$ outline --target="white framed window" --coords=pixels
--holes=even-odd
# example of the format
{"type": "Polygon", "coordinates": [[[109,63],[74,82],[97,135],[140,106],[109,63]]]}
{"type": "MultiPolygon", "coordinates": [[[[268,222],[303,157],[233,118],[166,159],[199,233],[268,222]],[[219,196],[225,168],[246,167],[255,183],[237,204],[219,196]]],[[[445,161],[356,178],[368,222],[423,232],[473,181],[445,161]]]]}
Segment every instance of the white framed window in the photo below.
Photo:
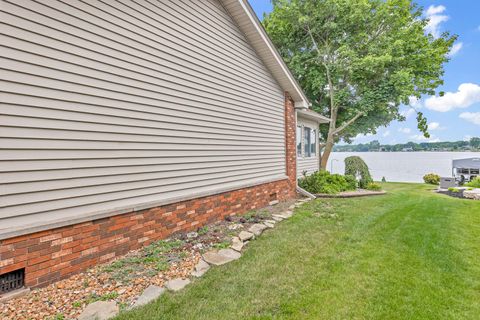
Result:
{"type": "Polygon", "coordinates": [[[302,157],[302,126],[297,126],[296,129],[296,141],[297,157],[302,157]]]}
{"type": "Polygon", "coordinates": [[[312,156],[316,156],[316,152],[317,140],[317,130],[313,129],[312,131],[311,129],[310,147],[310,151],[312,156]]]}
{"type": "Polygon", "coordinates": [[[311,149],[312,129],[308,127],[304,127],[304,156],[306,157],[310,157],[312,156],[311,149]]]}

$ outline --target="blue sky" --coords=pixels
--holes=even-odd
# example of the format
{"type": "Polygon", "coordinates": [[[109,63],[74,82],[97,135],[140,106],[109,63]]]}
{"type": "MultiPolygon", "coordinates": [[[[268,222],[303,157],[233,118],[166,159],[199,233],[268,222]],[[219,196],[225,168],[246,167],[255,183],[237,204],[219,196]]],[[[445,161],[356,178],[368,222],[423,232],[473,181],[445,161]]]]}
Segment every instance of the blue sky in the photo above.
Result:
{"type": "MultiPolygon", "coordinates": [[[[415,115],[407,112],[409,108],[403,108],[408,120],[404,122],[393,122],[386,128],[379,128],[377,135],[358,136],[353,143],[364,143],[374,140],[387,144],[404,143],[410,141],[418,142],[431,141],[443,141],[466,140],[473,136],[480,136],[480,0],[446,0],[442,1],[418,0],[417,3],[425,9],[425,14],[430,17],[430,23],[429,30],[434,34],[447,30],[459,36],[455,48],[451,54],[451,61],[445,65],[444,85],[439,89],[446,93],[444,97],[424,97],[419,101],[414,102],[415,107],[422,111],[429,121],[431,139],[425,139],[417,129],[415,115]]],[[[260,19],[267,13],[272,10],[271,0],[249,0],[260,19]]]]}

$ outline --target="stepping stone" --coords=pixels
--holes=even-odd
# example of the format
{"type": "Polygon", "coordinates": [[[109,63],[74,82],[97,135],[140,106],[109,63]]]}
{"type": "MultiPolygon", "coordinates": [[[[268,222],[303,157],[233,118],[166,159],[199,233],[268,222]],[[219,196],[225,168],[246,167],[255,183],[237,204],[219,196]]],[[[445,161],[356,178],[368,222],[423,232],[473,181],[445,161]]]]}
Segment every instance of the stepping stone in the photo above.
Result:
{"type": "Polygon", "coordinates": [[[242,249],[244,245],[243,241],[241,241],[239,237],[233,237],[232,239],[232,243],[231,248],[235,250],[236,251],[240,252],[242,249]]]}
{"type": "Polygon", "coordinates": [[[244,242],[245,241],[252,239],[254,236],[254,234],[250,232],[245,231],[241,231],[238,236],[240,240],[244,242]]]}
{"type": "Polygon", "coordinates": [[[273,224],[274,224],[278,221],[271,219],[267,219],[269,220],[264,220],[264,224],[266,222],[273,224]]]}
{"type": "Polygon", "coordinates": [[[275,205],[279,203],[279,200],[272,200],[274,201],[270,201],[269,204],[271,206],[275,205]]]}
{"type": "Polygon", "coordinates": [[[292,206],[291,204],[288,208],[289,210],[293,210],[296,206],[294,203],[292,206]]]}
{"type": "Polygon", "coordinates": [[[207,263],[219,266],[240,258],[241,254],[238,252],[232,249],[222,249],[218,251],[212,251],[206,252],[203,256],[203,258],[207,263]]]}
{"type": "Polygon", "coordinates": [[[263,224],[258,223],[251,226],[248,231],[252,233],[256,236],[262,235],[260,234],[268,227],[263,224]]]}
{"type": "Polygon", "coordinates": [[[134,308],[137,307],[147,304],[152,301],[156,299],[160,296],[166,291],[165,288],[153,285],[148,286],[143,292],[137,299],[133,306],[134,308]]]}
{"type": "Polygon", "coordinates": [[[118,314],[119,308],[115,301],[98,301],[88,305],[79,316],[77,320],[104,320],[109,319],[114,317],[118,314]]]}
{"type": "Polygon", "coordinates": [[[285,218],[277,214],[273,214],[272,217],[272,219],[278,222],[284,220],[285,218]]]}
{"type": "Polygon", "coordinates": [[[173,279],[168,281],[165,285],[166,288],[171,291],[178,291],[182,289],[189,284],[190,284],[191,281],[189,279],[185,279],[177,278],[178,279],[173,279]]]}
{"type": "Polygon", "coordinates": [[[202,259],[196,264],[195,269],[192,273],[192,275],[196,277],[200,277],[204,275],[209,269],[210,267],[210,265],[202,259]]]}
{"type": "Polygon", "coordinates": [[[264,221],[263,223],[266,227],[270,228],[274,228],[275,226],[275,224],[270,222],[264,221]]]}

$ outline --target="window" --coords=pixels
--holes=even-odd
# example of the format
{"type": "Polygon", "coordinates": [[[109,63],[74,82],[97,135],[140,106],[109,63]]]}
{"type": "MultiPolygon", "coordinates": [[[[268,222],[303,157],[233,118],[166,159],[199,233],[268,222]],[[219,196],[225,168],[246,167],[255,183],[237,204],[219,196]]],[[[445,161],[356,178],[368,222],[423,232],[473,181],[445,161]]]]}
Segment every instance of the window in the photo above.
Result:
{"type": "Polygon", "coordinates": [[[316,130],[311,130],[310,148],[311,152],[311,156],[316,156],[316,151],[317,139],[316,130]]]}
{"type": "Polygon", "coordinates": [[[301,126],[297,126],[296,131],[296,137],[297,153],[297,157],[301,157],[302,155],[302,128],[301,126]]]}
{"type": "Polygon", "coordinates": [[[312,129],[307,127],[304,127],[304,135],[305,157],[310,157],[312,156],[311,151],[311,142],[312,132],[311,134],[312,129]]]}

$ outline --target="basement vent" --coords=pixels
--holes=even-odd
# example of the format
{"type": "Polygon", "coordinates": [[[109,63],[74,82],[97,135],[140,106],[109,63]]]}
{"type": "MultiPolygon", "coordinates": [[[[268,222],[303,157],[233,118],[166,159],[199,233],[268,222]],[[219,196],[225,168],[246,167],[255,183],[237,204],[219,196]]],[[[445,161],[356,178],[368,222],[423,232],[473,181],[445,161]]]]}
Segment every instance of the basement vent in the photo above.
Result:
{"type": "Polygon", "coordinates": [[[1,275],[0,276],[0,295],[19,289],[23,288],[24,285],[25,269],[20,269],[1,275]]]}
{"type": "Polygon", "coordinates": [[[269,201],[273,201],[277,200],[277,193],[271,193],[269,196],[269,201]]]}

